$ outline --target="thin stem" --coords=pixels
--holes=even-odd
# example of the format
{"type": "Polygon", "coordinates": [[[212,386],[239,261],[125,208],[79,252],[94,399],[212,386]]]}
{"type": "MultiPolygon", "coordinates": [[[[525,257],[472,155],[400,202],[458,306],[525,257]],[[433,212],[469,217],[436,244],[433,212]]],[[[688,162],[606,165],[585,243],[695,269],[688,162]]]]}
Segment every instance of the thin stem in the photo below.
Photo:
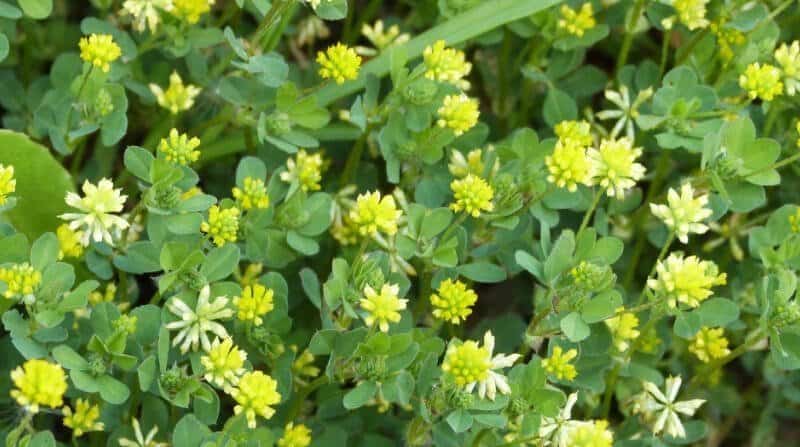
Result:
{"type": "Polygon", "coordinates": [[[626,26],[625,34],[616,66],[616,70],[617,74],[626,64],[633,40],[635,29],[644,8],[646,0],[636,0],[632,11],[633,11],[626,26]]]}
{"type": "Polygon", "coordinates": [[[357,141],[353,149],[350,151],[340,178],[340,187],[344,187],[350,184],[357,170],[364,152],[369,135],[371,130],[369,126],[368,126],[363,134],[357,141]]]}
{"type": "Polygon", "coordinates": [[[671,35],[670,31],[665,31],[662,35],[661,62],[660,63],[659,78],[663,77],[666,70],[667,63],[669,50],[669,42],[671,35]]]}
{"type": "Polygon", "coordinates": [[[591,218],[601,199],[604,192],[603,188],[599,188],[594,197],[590,208],[586,211],[579,229],[576,236],[580,236],[585,229],[588,225],[591,218]]]}
{"type": "Polygon", "coordinates": [[[656,270],[659,263],[663,260],[667,253],[675,238],[675,234],[673,230],[670,234],[661,249],[656,260],[653,264],[650,271],[647,276],[645,280],[645,284],[641,292],[637,301],[637,306],[642,304],[644,299],[647,288],[647,283],[654,274],[656,270]]]}

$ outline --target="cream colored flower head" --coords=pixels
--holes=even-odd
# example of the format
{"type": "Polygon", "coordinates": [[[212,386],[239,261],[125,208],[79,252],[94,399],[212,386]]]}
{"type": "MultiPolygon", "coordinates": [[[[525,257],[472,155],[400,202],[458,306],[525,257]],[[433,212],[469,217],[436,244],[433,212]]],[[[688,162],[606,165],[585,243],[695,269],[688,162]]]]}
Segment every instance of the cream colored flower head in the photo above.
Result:
{"type": "Polygon", "coordinates": [[[622,198],[628,190],[634,187],[637,181],[644,177],[646,170],[644,166],[635,161],[642,155],[642,149],[634,147],[632,141],[626,137],[618,139],[603,140],[598,149],[590,148],[587,153],[592,165],[592,182],[604,188],[608,196],[622,198]]]}
{"type": "Polygon", "coordinates": [[[650,204],[651,212],[663,222],[678,238],[684,244],[688,243],[688,237],[690,233],[703,234],[708,231],[708,226],[702,223],[706,219],[712,214],[712,210],[706,207],[708,203],[708,195],[702,195],[695,197],[695,192],[690,183],[685,183],[681,186],[680,193],[670,187],[667,196],[667,204],[650,204]]]}
{"type": "Polygon", "coordinates": [[[84,198],[73,192],[68,192],[65,201],[71,207],[81,212],[66,213],[58,216],[62,219],[70,221],[70,230],[82,230],[82,237],[81,242],[83,246],[88,246],[90,241],[103,242],[113,246],[113,238],[130,225],[127,221],[114,213],[122,212],[127,196],[121,194],[121,188],[115,189],[111,180],[103,178],[95,185],[86,180],[82,187],[84,198]]]}
{"type": "Polygon", "coordinates": [[[150,84],[149,88],[155,97],[159,105],[174,114],[191,109],[194,104],[196,98],[202,90],[192,84],[185,85],[180,75],[175,71],[170,75],[169,82],[169,86],[165,92],[158,84],[150,84]]]}

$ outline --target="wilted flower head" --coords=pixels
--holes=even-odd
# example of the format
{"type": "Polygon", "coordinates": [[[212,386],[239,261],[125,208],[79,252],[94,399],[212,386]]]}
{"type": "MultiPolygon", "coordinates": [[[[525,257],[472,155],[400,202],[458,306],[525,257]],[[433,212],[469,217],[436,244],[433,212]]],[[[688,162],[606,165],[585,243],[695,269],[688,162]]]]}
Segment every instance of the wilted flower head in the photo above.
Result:
{"type": "Polygon", "coordinates": [[[86,180],[81,188],[84,194],[82,198],[75,193],[68,192],[66,198],[66,204],[82,212],[76,213],[66,213],[58,216],[62,219],[70,221],[70,229],[75,230],[82,229],[83,233],[81,242],[83,246],[88,246],[91,240],[98,242],[103,241],[110,245],[113,245],[112,231],[120,231],[128,228],[129,224],[125,219],[114,214],[122,211],[127,196],[121,194],[121,188],[115,189],[111,180],[103,178],[95,185],[86,180]]]}
{"type": "Polygon", "coordinates": [[[134,433],[134,439],[120,438],[118,442],[120,447],[169,447],[169,443],[155,441],[155,437],[158,432],[158,426],[153,426],[146,436],[142,433],[140,424],[137,418],[132,418],[131,422],[134,433]]]}
{"type": "Polygon", "coordinates": [[[633,399],[633,413],[642,415],[645,421],[651,428],[652,432],[656,435],[664,431],[669,435],[676,438],[684,438],[686,434],[685,429],[678,415],[693,416],[697,410],[706,400],[697,399],[675,402],[682,382],[681,376],[666,378],[665,392],[663,394],[653,382],[643,382],[644,391],[633,399]]]}
{"type": "Polygon", "coordinates": [[[206,351],[211,350],[212,345],[207,332],[210,332],[222,339],[228,339],[228,333],[224,326],[215,320],[227,319],[233,317],[233,310],[227,307],[229,299],[224,296],[219,296],[210,301],[210,287],[207,285],[200,290],[197,303],[194,309],[190,308],[184,301],[177,297],[173,297],[166,306],[179,320],[166,324],[166,328],[170,330],[178,330],[178,334],[174,337],[172,345],[176,346],[180,345],[180,352],[197,351],[200,346],[206,351]]]}

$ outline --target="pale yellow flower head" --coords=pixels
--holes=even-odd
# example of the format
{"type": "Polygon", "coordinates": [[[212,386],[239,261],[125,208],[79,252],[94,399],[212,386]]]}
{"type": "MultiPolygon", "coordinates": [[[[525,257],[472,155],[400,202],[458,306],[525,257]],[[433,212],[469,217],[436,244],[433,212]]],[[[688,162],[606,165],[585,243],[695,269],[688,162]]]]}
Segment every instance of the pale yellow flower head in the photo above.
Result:
{"type": "Polygon", "coordinates": [[[342,84],[348,80],[354,80],[358,78],[360,68],[362,59],[353,49],[341,43],[338,43],[328,48],[325,52],[319,51],[316,60],[320,66],[319,73],[322,78],[327,79],[332,79],[338,84],[342,84]]]}
{"type": "Polygon", "coordinates": [[[162,138],[158,147],[159,152],[163,153],[167,161],[182,165],[188,165],[198,160],[201,154],[197,149],[201,143],[200,139],[196,137],[190,137],[186,134],[179,133],[177,129],[173,128],[167,138],[162,138]]]}
{"type": "Polygon", "coordinates": [[[558,23],[558,27],[563,30],[568,34],[578,37],[582,37],[586,32],[596,26],[596,21],[594,17],[593,5],[589,2],[583,4],[577,11],[566,5],[562,5],[560,11],[561,17],[558,23]]]}
{"type": "Polygon", "coordinates": [[[246,372],[240,379],[236,388],[232,389],[230,394],[236,402],[234,409],[235,414],[239,414],[244,413],[248,423],[248,427],[253,428],[257,427],[256,417],[259,416],[266,419],[270,419],[275,413],[273,406],[279,403],[281,399],[281,395],[277,391],[277,382],[271,377],[260,371],[246,372]]]}
{"type": "Polygon", "coordinates": [[[217,337],[212,344],[210,349],[200,359],[205,371],[204,376],[205,380],[220,387],[226,392],[230,392],[233,387],[237,385],[240,376],[245,372],[244,363],[247,357],[247,353],[235,346],[230,338],[227,338],[222,341],[217,337]]]}
{"type": "Polygon", "coordinates": [[[592,182],[601,186],[609,196],[622,198],[628,189],[633,188],[638,180],[644,177],[646,171],[644,166],[635,162],[642,155],[642,149],[633,147],[632,141],[626,137],[618,139],[602,140],[599,149],[590,148],[587,153],[592,165],[592,182]]]}
{"type": "Polygon", "coordinates": [[[793,97],[797,91],[800,90],[800,41],[795,40],[789,45],[783,43],[774,53],[774,57],[780,66],[784,77],[784,82],[786,89],[786,94],[793,97]]]}
{"type": "Polygon", "coordinates": [[[283,436],[278,440],[277,445],[279,447],[308,447],[311,443],[311,431],[306,425],[290,423],[285,427],[283,436]]]}
{"type": "Polygon", "coordinates": [[[149,28],[151,32],[155,32],[161,22],[161,11],[170,11],[172,8],[172,0],[125,0],[122,6],[121,15],[129,15],[132,20],[132,25],[135,30],[142,32],[149,28]]]}
{"type": "Polygon", "coordinates": [[[456,178],[463,178],[470,174],[480,176],[484,173],[483,152],[481,149],[474,149],[469,152],[465,158],[460,150],[452,150],[448,167],[449,172],[456,178]]]}
{"type": "Polygon", "coordinates": [[[287,158],[287,171],[282,172],[280,177],[282,181],[289,183],[296,181],[303,191],[316,191],[320,189],[320,183],[322,178],[323,158],[320,152],[309,154],[304,149],[300,149],[297,153],[294,158],[287,158]]]}
{"type": "Polygon", "coordinates": [[[449,207],[458,213],[462,211],[476,218],[480,216],[482,212],[491,212],[494,208],[493,202],[494,194],[493,188],[483,179],[473,174],[469,174],[465,178],[453,180],[450,185],[454,196],[454,200],[449,207]]]}
{"type": "Polygon", "coordinates": [[[100,431],[104,430],[104,423],[96,421],[100,415],[100,410],[98,405],[93,405],[87,400],[78,398],[76,401],[74,410],[68,406],[64,406],[62,410],[64,416],[63,421],[64,425],[72,430],[75,437],[79,437],[88,432],[95,431],[100,431]]]}
{"type": "Polygon", "coordinates": [[[168,110],[173,114],[178,114],[179,112],[189,110],[194,104],[195,99],[199,94],[201,89],[191,84],[185,85],[180,75],[175,71],[170,76],[169,81],[169,85],[166,91],[156,84],[150,84],[149,88],[156,98],[158,104],[162,107],[168,110]]]}
{"type": "Polygon", "coordinates": [[[105,72],[110,70],[111,63],[118,59],[121,55],[121,49],[114,41],[112,36],[107,34],[91,34],[90,36],[81,38],[79,42],[80,56],[82,60],[89,63],[105,72]]]}
{"type": "Polygon", "coordinates": [[[244,288],[240,297],[234,297],[233,302],[237,309],[237,318],[242,321],[251,322],[257,326],[263,323],[262,317],[274,309],[274,291],[266,287],[261,284],[255,283],[244,288]]]}
{"type": "Polygon", "coordinates": [[[688,237],[689,233],[700,234],[706,233],[709,227],[701,222],[712,215],[712,210],[706,207],[709,199],[706,194],[694,198],[695,193],[690,183],[686,183],[681,186],[680,194],[672,188],[668,189],[667,204],[650,204],[651,212],[663,222],[678,238],[684,244],[688,243],[688,237]]]}
{"type": "Polygon", "coordinates": [[[59,252],[58,259],[62,260],[65,258],[78,258],[84,253],[84,248],[81,243],[81,239],[83,235],[81,231],[72,230],[68,224],[64,223],[59,226],[56,231],[56,235],[59,242],[59,252]]]}
{"type": "Polygon", "coordinates": [[[572,192],[576,190],[579,183],[590,187],[591,183],[592,166],[587,155],[587,150],[582,146],[570,139],[565,141],[559,140],[556,144],[553,153],[545,158],[545,163],[548,169],[549,174],[547,178],[548,182],[552,183],[561,188],[565,188],[572,192]]]}
{"type": "Polygon", "coordinates": [[[658,262],[656,267],[657,277],[649,279],[647,284],[656,294],[667,298],[669,306],[675,308],[679,302],[693,308],[698,307],[701,302],[709,298],[713,294],[712,290],[714,286],[726,284],[726,273],[719,273],[717,265],[710,261],[702,261],[695,256],[684,257],[676,253],[672,253],[666,260],[658,262]]]}
{"type": "Polygon", "coordinates": [[[604,321],[611,333],[614,344],[616,348],[619,352],[625,352],[630,346],[630,341],[639,337],[640,333],[637,329],[639,325],[639,318],[633,313],[629,312],[625,312],[624,307],[621,307],[616,310],[616,315],[604,321]]]}
{"type": "Polygon", "coordinates": [[[436,293],[432,294],[430,298],[433,309],[432,313],[434,317],[440,320],[449,322],[453,324],[458,324],[466,319],[472,312],[472,308],[477,301],[478,297],[476,293],[462,282],[457,280],[446,279],[440,283],[436,293]]]}
{"type": "Polygon", "coordinates": [[[571,349],[565,352],[563,350],[560,346],[555,346],[552,350],[551,354],[549,357],[542,360],[542,365],[546,372],[554,376],[560,380],[573,381],[577,376],[577,371],[575,367],[571,362],[576,358],[578,353],[576,349],[571,349]]]}
{"type": "Polygon", "coordinates": [[[349,217],[353,224],[358,230],[359,233],[365,236],[370,235],[374,235],[380,232],[390,235],[394,235],[397,231],[398,221],[402,215],[402,211],[397,209],[395,201],[393,196],[389,195],[381,197],[379,190],[374,192],[366,193],[359,195],[356,200],[356,204],[350,212],[349,217]]]}
{"type": "Polygon", "coordinates": [[[17,403],[32,413],[37,413],[41,406],[53,408],[60,408],[63,403],[62,398],[68,387],[64,371],[60,365],[41,359],[32,359],[27,361],[22,365],[11,371],[11,378],[15,387],[10,393],[17,403]]]}
{"type": "Polygon", "coordinates": [[[240,210],[234,207],[223,209],[216,205],[209,208],[208,219],[201,224],[201,230],[210,236],[215,245],[222,246],[229,242],[236,242],[238,235],[240,210]]]}
{"type": "Polygon", "coordinates": [[[477,124],[480,114],[478,107],[478,100],[469,97],[463,93],[458,95],[450,95],[445,97],[442,106],[437,110],[438,118],[437,123],[439,127],[451,129],[456,136],[459,136],[473,128],[477,124]]]}
{"type": "Polygon", "coordinates": [[[395,284],[384,284],[379,292],[375,291],[371,286],[367,285],[364,289],[364,297],[359,302],[362,309],[366,311],[364,318],[365,324],[370,327],[377,325],[382,332],[388,332],[390,323],[398,323],[401,319],[400,311],[406,309],[407,300],[398,298],[399,289],[399,285],[395,284]]]}
{"type": "Polygon", "coordinates": [[[586,121],[577,121],[571,120],[569,121],[563,121],[557,124],[554,129],[558,139],[566,145],[572,144],[582,147],[588,147],[592,145],[594,140],[591,131],[591,125],[586,121]]]}
{"type": "Polygon", "coordinates": [[[173,3],[172,14],[188,24],[194,24],[198,22],[201,16],[210,12],[211,7],[216,2],[213,0],[172,0],[173,3]]]}
{"type": "Polygon", "coordinates": [[[423,53],[423,59],[426,69],[425,76],[429,79],[450,83],[464,90],[468,90],[470,86],[469,82],[464,79],[471,72],[472,66],[466,59],[465,54],[461,51],[451,48],[446,48],[446,42],[443,40],[438,40],[433,45],[426,47],[423,53]]]}
{"type": "Polygon", "coordinates": [[[613,432],[608,429],[608,422],[604,420],[598,420],[586,422],[582,421],[575,423],[568,433],[568,443],[569,447],[611,447],[613,444],[613,432]]]}
{"type": "Polygon", "coordinates": [[[705,363],[711,362],[712,360],[721,359],[727,356],[731,352],[728,348],[729,340],[725,337],[723,328],[712,328],[704,326],[700,330],[691,341],[689,347],[689,351],[693,353],[698,359],[705,363]]]}
{"type": "Polygon", "coordinates": [[[243,180],[243,188],[235,187],[232,190],[232,194],[240,208],[245,210],[256,209],[265,209],[269,207],[270,202],[266,187],[264,180],[247,176],[243,180]]]}
{"type": "Polygon", "coordinates": [[[6,289],[3,295],[7,298],[22,298],[31,297],[38,288],[41,282],[42,276],[40,272],[32,267],[28,262],[18,264],[14,264],[8,267],[0,268],[0,281],[6,284],[6,289]]]}
{"type": "MultiPolygon", "coordinates": [[[[706,18],[707,11],[706,7],[710,0],[673,0],[672,4],[677,13],[677,19],[682,23],[691,31],[708,27],[710,23],[706,18]]],[[[675,18],[670,19],[666,19],[664,25],[668,29],[672,27],[675,18]]]]}
{"type": "Polygon", "coordinates": [[[739,80],[740,87],[745,90],[751,99],[760,99],[764,101],[771,101],[776,97],[783,95],[784,84],[781,80],[782,74],[781,70],[770,64],[761,64],[757,62],[748,65],[744,73],[740,75],[739,80]]]}
{"type": "Polygon", "coordinates": [[[6,166],[0,163],[0,206],[6,203],[8,196],[16,190],[16,180],[14,177],[14,167],[10,165],[6,166]]]}
{"type": "Polygon", "coordinates": [[[83,246],[88,246],[91,240],[98,242],[103,241],[113,246],[113,239],[123,230],[129,227],[128,221],[114,213],[122,212],[127,196],[121,194],[121,188],[115,189],[110,179],[102,179],[95,185],[86,180],[82,187],[84,198],[72,192],[68,192],[65,200],[68,205],[78,210],[80,212],[66,213],[58,216],[62,219],[70,221],[70,229],[75,230],[82,229],[82,237],[81,242],[83,246]]]}

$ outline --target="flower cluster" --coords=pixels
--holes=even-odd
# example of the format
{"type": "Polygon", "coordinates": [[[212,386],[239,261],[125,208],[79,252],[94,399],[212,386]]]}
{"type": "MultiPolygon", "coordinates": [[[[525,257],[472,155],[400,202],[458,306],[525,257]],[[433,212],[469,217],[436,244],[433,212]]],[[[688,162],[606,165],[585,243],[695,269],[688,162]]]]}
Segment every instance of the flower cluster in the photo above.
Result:
{"type": "Polygon", "coordinates": [[[281,173],[280,179],[287,183],[297,182],[303,191],[316,191],[320,189],[320,183],[322,176],[323,159],[319,152],[310,154],[301,148],[297,153],[294,158],[287,159],[287,171],[281,173]]]}
{"type": "Polygon", "coordinates": [[[685,257],[673,252],[665,261],[658,261],[656,268],[657,277],[648,280],[647,286],[657,294],[667,298],[670,307],[676,307],[678,303],[686,305],[693,308],[698,306],[713,294],[712,290],[714,286],[726,284],[727,274],[718,272],[717,266],[713,262],[701,260],[695,256],[685,257]]]}
{"type": "Polygon", "coordinates": [[[163,153],[167,161],[182,165],[188,165],[198,160],[200,156],[200,151],[196,150],[200,145],[200,140],[196,137],[190,137],[186,134],[179,133],[178,130],[173,128],[167,138],[161,139],[158,148],[159,152],[163,153]]]}
{"type": "Polygon", "coordinates": [[[106,34],[92,34],[88,37],[81,38],[79,45],[81,59],[95,67],[99,68],[104,72],[110,71],[111,64],[121,56],[121,49],[114,41],[113,36],[106,34]]]}
{"type": "Polygon", "coordinates": [[[401,319],[401,315],[399,311],[406,309],[407,300],[398,298],[399,290],[399,286],[395,284],[384,284],[378,292],[368,285],[363,289],[364,297],[359,302],[361,307],[366,313],[364,317],[365,324],[370,327],[376,326],[383,332],[388,332],[390,323],[398,323],[401,319]]]}
{"type": "Polygon", "coordinates": [[[215,245],[222,246],[230,242],[236,242],[239,226],[239,220],[240,212],[238,208],[232,207],[223,209],[216,205],[209,208],[208,219],[201,224],[201,230],[209,235],[215,245]]]}
{"type": "Polygon", "coordinates": [[[324,52],[320,51],[317,56],[317,62],[320,66],[319,73],[322,78],[334,80],[338,84],[342,84],[348,80],[353,80],[357,79],[361,64],[361,57],[356,53],[354,49],[350,48],[345,45],[339,43],[330,47],[324,52]]]}
{"type": "Polygon", "coordinates": [[[586,31],[590,30],[596,26],[596,19],[595,21],[593,6],[591,2],[587,2],[582,4],[580,8],[576,10],[567,5],[562,5],[560,11],[561,16],[558,22],[558,27],[567,33],[582,38],[586,31]]]}
{"type": "Polygon", "coordinates": [[[688,237],[690,233],[703,234],[708,231],[708,226],[701,222],[712,215],[712,210],[706,207],[708,203],[708,195],[701,195],[695,198],[695,192],[690,183],[684,183],[681,187],[679,196],[677,191],[670,188],[667,195],[668,204],[650,204],[651,212],[665,223],[670,230],[674,232],[680,241],[684,244],[688,243],[688,237]]]}
{"type": "Polygon", "coordinates": [[[431,295],[430,300],[434,309],[432,313],[435,318],[455,324],[458,324],[466,319],[472,312],[472,306],[477,302],[478,296],[473,290],[467,288],[465,284],[457,280],[445,279],[439,286],[437,292],[431,295]]]}
{"type": "Polygon", "coordinates": [[[479,217],[482,212],[491,212],[494,208],[493,201],[494,195],[494,191],[490,185],[483,179],[470,173],[464,179],[456,179],[451,183],[451,187],[454,197],[454,201],[450,206],[451,209],[457,212],[463,211],[475,218],[479,217]]]}
{"type": "Polygon", "coordinates": [[[692,340],[688,350],[703,362],[707,363],[713,360],[723,358],[729,354],[728,341],[724,334],[724,329],[718,328],[702,327],[692,340]]]}
{"type": "Polygon", "coordinates": [[[236,187],[232,188],[232,195],[236,200],[239,207],[244,210],[257,209],[264,209],[268,208],[270,203],[269,198],[264,180],[247,176],[243,180],[243,184],[242,188],[236,187]]]}
{"type": "Polygon", "coordinates": [[[169,77],[169,87],[164,91],[158,84],[150,83],[149,88],[155,97],[158,104],[162,107],[168,110],[173,114],[177,114],[182,111],[190,110],[193,107],[195,99],[201,91],[201,89],[191,84],[185,85],[182,78],[176,70],[169,77]]]}
{"type": "Polygon", "coordinates": [[[438,40],[431,46],[426,47],[423,53],[423,57],[426,70],[425,75],[427,78],[443,82],[447,82],[457,86],[463,90],[468,90],[470,85],[464,78],[469,75],[473,65],[466,61],[465,54],[458,50],[451,48],[447,48],[445,40],[438,40]]]}
{"type": "Polygon", "coordinates": [[[442,106],[437,110],[438,118],[437,123],[439,127],[451,129],[455,135],[459,136],[473,128],[477,124],[480,113],[478,109],[478,103],[477,99],[470,98],[463,93],[458,95],[450,95],[445,97],[442,106]]]}
{"type": "Polygon", "coordinates": [[[60,365],[41,359],[32,359],[25,362],[22,366],[18,367],[11,372],[11,378],[15,387],[11,392],[11,397],[15,399],[17,403],[32,413],[37,413],[42,406],[53,408],[60,408],[63,402],[62,398],[68,387],[64,371],[60,365]]]}
{"type": "Polygon", "coordinates": [[[783,94],[784,86],[781,80],[781,70],[773,65],[767,64],[761,64],[757,62],[748,65],[744,73],[739,76],[739,85],[746,91],[750,98],[754,99],[758,98],[764,101],[770,101],[783,94]]]}

